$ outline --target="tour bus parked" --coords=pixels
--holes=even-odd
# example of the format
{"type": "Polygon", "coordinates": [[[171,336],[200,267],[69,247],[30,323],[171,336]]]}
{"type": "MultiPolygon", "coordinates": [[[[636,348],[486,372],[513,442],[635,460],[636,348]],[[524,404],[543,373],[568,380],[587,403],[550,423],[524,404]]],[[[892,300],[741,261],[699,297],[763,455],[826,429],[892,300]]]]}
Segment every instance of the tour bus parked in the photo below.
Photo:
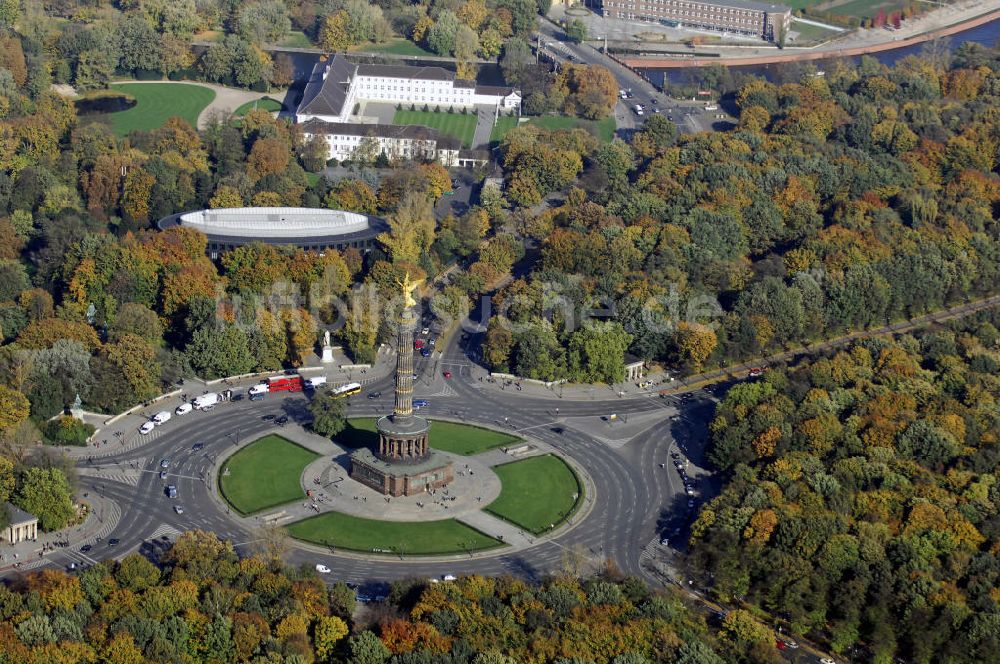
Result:
{"type": "Polygon", "coordinates": [[[309,389],[311,390],[315,389],[319,386],[324,384],[327,382],[327,378],[324,376],[320,376],[318,377],[314,377],[306,380],[304,385],[305,389],[309,389]]]}
{"type": "Polygon", "coordinates": [[[168,411],[161,411],[152,416],[152,421],[155,425],[159,425],[163,424],[171,419],[171,413],[168,411]]]}
{"type": "Polygon", "coordinates": [[[269,392],[286,391],[295,392],[299,392],[303,390],[303,381],[302,376],[296,374],[288,376],[279,376],[269,377],[266,381],[269,392]]]}
{"type": "Polygon", "coordinates": [[[361,389],[361,385],[358,383],[349,383],[333,389],[332,393],[336,398],[345,397],[360,393],[361,389]]]}

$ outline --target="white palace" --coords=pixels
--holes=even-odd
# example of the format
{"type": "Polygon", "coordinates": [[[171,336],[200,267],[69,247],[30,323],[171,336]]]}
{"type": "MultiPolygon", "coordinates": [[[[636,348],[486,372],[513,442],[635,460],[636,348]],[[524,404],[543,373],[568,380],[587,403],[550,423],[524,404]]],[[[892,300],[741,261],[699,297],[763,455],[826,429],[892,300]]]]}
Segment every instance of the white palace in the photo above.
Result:
{"type": "Polygon", "coordinates": [[[411,105],[421,108],[425,105],[434,110],[487,108],[494,114],[521,108],[520,92],[510,87],[480,85],[472,81],[457,79],[455,73],[440,67],[369,64],[354,64],[341,55],[334,54],[329,60],[316,63],[295,114],[296,123],[303,123],[304,136],[323,135],[330,147],[329,158],[341,160],[353,158],[354,151],[363,139],[376,142],[387,155],[430,158],[451,166],[474,160],[471,155],[462,157],[454,139],[426,127],[404,129],[390,125],[366,124],[350,121],[361,101],[411,105]]]}

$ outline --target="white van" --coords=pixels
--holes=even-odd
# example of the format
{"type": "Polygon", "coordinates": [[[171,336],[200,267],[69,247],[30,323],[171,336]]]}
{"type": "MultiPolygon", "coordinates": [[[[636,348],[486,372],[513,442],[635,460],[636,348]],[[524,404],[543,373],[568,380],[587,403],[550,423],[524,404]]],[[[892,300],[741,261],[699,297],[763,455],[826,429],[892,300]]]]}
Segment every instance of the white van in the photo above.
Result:
{"type": "Polygon", "coordinates": [[[319,386],[325,384],[327,381],[327,377],[323,376],[311,378],[305,381],[304,386],[307,389],[315,389],[319,386]]]}
{"type": "Polygon", "coordinates": [[[714,111],[718,110],[718,106],[713,104],[709,104],[711,105],[706,105],[705,110],[708,111],[714,111]]]}
{"type": "Polygon", "coordinates": [[[139,433],[142,435],[146,435],[153,431],[155,426],[153,422],[149,421],[143,423],[139,428],[139,433]]]}
{"type": "Polygon", "coordinates": [[[181,403],[175,410],[175,414],[179,416],[186,414],[191,412],[193,408],[191,404],[187,403],[181,403]]]}
{"type": "Polygon", "coordinates": [[[161,411],[152,416],[152,422],[156,425],[160,425],[165,423],[171,419],[171,413],[168,411],[161,411]]]}
{"type": "Polygon", "coordinates": [[[258,395],[262,395],[269,392],[269,386],[265,383],[260,383],[249,388],[248,392],[251,397],[258,395]]]}
{"type": "Polygon", "coordinates": [[[214,406],[219,402],[219,393],[208,393],[195,398],[193,402],[193,408],[200,410],[205,410],[214,406]]]}

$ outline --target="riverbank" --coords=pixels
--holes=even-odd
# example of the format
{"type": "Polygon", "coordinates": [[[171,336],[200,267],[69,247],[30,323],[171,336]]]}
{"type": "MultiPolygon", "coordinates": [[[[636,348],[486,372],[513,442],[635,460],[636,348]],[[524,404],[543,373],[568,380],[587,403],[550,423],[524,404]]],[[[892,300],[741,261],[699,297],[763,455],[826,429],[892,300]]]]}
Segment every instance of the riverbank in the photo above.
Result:
{"type": "MultiPolygon", "coordinates": [[[[969,16],[949,25],[933,27],[905,37],[897,35],[893,40],[853,46],[835,42],[813,49],[792,52],[788,49],[750,56],[742,55],[747,49],[719,49],[711,50],[701,49],[689,55],[669,57],[644,57],[632,56],[615,58],[628,67],[661,69],[695,67],[721,63],[727,66],[745,66],[778,64],[820,60],[841,57],[853,57],[901,49],[970,30],[1000,19],[1000,0],[993,0],[987,3],[977,3],[960,14],[966,16],[974,11],[975,15],[969,16]],[[989,7],[984,11],[983,4],[989,7]]],[[[918,29],[922,26],[917,24],[912,29],[918,29]]],[[[766,49],[754,49],[761,52],[766,49]]]]}

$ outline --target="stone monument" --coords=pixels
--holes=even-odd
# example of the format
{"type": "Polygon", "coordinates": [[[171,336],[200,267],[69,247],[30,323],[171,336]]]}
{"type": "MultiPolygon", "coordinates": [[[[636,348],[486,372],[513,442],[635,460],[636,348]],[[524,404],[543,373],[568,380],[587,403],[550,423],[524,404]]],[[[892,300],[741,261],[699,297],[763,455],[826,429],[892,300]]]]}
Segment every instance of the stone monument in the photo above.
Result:
{"type": "Polygon", "coordinates": [[[333,353],[333,349],[330,342],[330,333],[327,329],[324,333],[321,360],[322,363],[332,363],[334,360],[333,353]]]}
{"type": "Polygon", "coordinates": [[[351,456],[351,477],[387,495],[396,496],[414,495],[445,486],[455,478],[451,461],[441,453],[431,450],[428,444],[429,421],[413,413],[412,403],[413,387],[413,355],[414,333],[417,318],[411,309],[416,303],[411,294],[419,286],[419,281],[411,281],[408,274],[400,284],[405,302],[397,325],[397,352],[395,376],[395,398],[393,414],[379,418],[376,424],[379,437],[377,450],[361,449],[351,456]]]}

